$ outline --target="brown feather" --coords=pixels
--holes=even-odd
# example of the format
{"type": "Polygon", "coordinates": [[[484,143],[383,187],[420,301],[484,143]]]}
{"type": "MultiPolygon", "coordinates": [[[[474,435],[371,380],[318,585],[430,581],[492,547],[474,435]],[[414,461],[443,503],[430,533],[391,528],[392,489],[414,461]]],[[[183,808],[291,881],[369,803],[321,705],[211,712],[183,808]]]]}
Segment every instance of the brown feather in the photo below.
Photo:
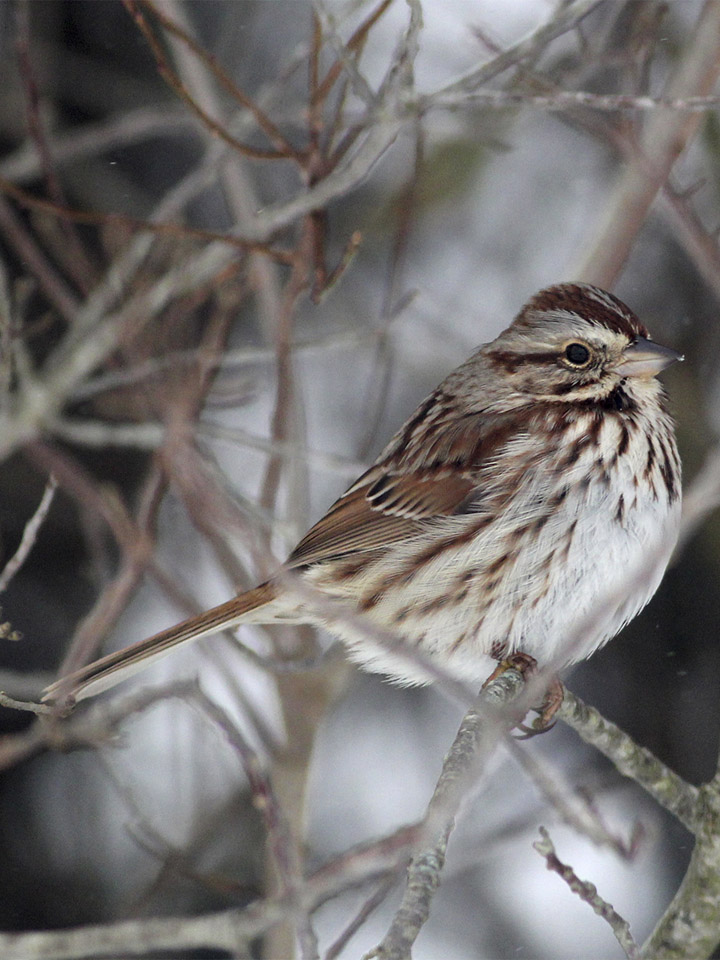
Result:
{"type": "Polygon", "coordinates": [[[425,521],[464,512],[478,497],[477,477],[483,460],[496,451],[498,445],[507,439],[506,431],[498,431],[496,419],[492,418],[490,431],[483,415],[477,413],[454,422],[448,420],[454,410],[451,399],[435,395],[442,412],[430,423],[426,423],[421,445],[425,455],[421,458],[411,455],[418,450],[416,418],[412,418],[397,435],[398,441],[386,448],[384,459],[364,474],[302,539],[287,561],[288,566],[295,568],[360,552],[377,550],[389,544],[411,539],[423,530],[425,521]],[[442,409],[443,400],[448,404],[448,417],[442,409]],[[483,444],[483,431],[489,442],[483,444]]]}
{"type": "Polygon", "coordinates": [[[267,582],[222,604],[141,641],[107,655],[72,673],[63,677],[45,689],[43,700],[73,702],[95,694],[118,681],[111,679],[116,674],[130,672],[137,665],[145,665],[168,652],[182,642],[220,631],[257,608],[269,603],[275,597],[275,589],[267,582]]]}
{"type": "Polygon", "coordinates": [[[367,486],[347,492],[330,510],[303,538],[288,559],[287,567],[296,568],[346,555],[380,548],[389,542],[409,539],[417,530],[417,522],[412,519],[387,513],[380,508],[374,508],[366,498],[367,486]]]}

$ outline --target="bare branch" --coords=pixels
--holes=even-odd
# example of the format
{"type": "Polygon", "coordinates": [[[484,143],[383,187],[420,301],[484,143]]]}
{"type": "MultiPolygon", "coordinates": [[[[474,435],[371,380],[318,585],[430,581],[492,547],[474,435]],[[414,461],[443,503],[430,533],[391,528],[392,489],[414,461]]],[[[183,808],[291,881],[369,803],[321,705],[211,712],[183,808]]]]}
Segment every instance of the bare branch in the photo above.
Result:
{"type": "Polygon", "coordinates": [[[517,723],[518,700],[523,692],[524,678],[518,670],[509,669],[490,683],[482,690],[474,707],[469,710],[445,759],[442,771],[425,816],[423,838],[426,842],[415,855],[409,868],[406,891],[390,928],[380,944],[367,954],[365,960],[410,960],[412,946],[429,915],[432,899],[440,883],[448,841],[455,824],[455,817],[468,790],[475,781],[505,732],[517,723]]]}
{"type": "MultiPolygon", "coordinates": [[[[164,135],[194,129],[194,122],[182,108],[172,109],[151,106],[128,110],[117,116],[75,127],[69,133],[55,132],[50,140],[53,158],[58,168],[75,160],[164,135]]],[[[40,160],[32,146],[26,143],[0,160],[0,174],[3,178],[16,184],[29,182],[37,178],[41,171],[40,160]]]]}
{"type": "MultiPolygon", "coordinates": [[[[237,86],[213,56],[179,23],[166,14],[163,9],[165,5],[164,0],[140,0],[143,6],[151,10],[165,30],[184,45],[203,65],[221,87],[242,107],[248,111],[257,125],[274,145],[276,153],[264,152],[270,158],[277,156],[299,159],[300,155],[260,106],[237,86]]],[[[207,115],[201,103],[190,93],[182,98],[207,122],[207,115]]],[[[136,5],[132,0],[127,5],[132,15],[138,20],[136,5]]],[[[221,126],[219,131],[216,123],[213,119],[211,128],[214,133],[221,135],[225,132],[221,126]]],[[[180,85],[182,91],[187,92],[179,77],[175,74],[172,79],[180,85]]],[[[160,54],[159,62],[167,71],[167,64],[160,54]]],[[[153,43],[153,51],[157,57],[157,46],[153,43]]],[[[148,32],[143,27],[143,33],[148,37],[148,32]]],[[[174,4],[169,4],[170,10],[174,4]]]]}
{"type": "Polygon", "coordinates": [[[566,4],[558,3],[551,12],[547,21],[532,31],[529,35],[506,50],[493,56],[490,61],[477,68],[472,69],[427,97],[427,103],[463,93],[468,94],[507,70],[534,58],[559,36],[574,29],[591,11],[599,5],[599,0],[572,0],[566,4]]]}
{"type": "Polygon", "coordinates": [[[0,691],[0,706],[24,712],[28,712],[38,715],[52,715],[54,711],[52,707],[39,703],[17,700],[0,691]]]}
{"type": "Polygon", "coordinates": [[[704,960],[714,954],[720,941],[720,838],[717,827],[720,816],[720,776],[717,772],[713,779],[699,789],[698,806],[699,815],[694,849],[688,869],[678,890],[656,927],[642,948],[640,956],[647,960],[661,957],[665,960],[704,960]]]}
{"type": "Polygon", "coordinates": [[[720,106],[720,97],[714,95],[679,97],[657,97],[622,94],[601,95],[585,91],[571,91],[559,90],[551,94],[543,95],[511,90],[481,90],[465,93],[438,96],[429,101],[427,109],[449,108],[477,105],[499,109],[521,106],[533,109],[553,111],[565,111],[579,107],[584,107],[603,112],[632,111],[654,111],[662,108],[675,111],[704,113],[720,106]]]}
{"type": "Polygon", "coordinates": [[[616,725],[602,717],[600,713],[566,690],[565,697],[557,715],[580,735],[583,740],[596,748],[613,762],[620,773],[632,779],[645,789],[659,804],[672,813],[692,832],[696,832],[700,822],[700,795],[698,789],[686,782],[648,751],[638,745],[616,725]]]}
{"type": "Polygon", "coordinates": [[[598,846],[607,846],[625,859],[630,859],[636,853],[638,841],[643,830],[636,824],[628,841],[612,833],[602,821],[596,809],[583,795],[573,789],[565,780],[562,771],[545,756],[539,761],[530,751],[524,750],[513,738],[508,738],[506,746],[520,765],[565,824],[569,825],[579,833],[586,836],[598,846]]]}
{"type": "Polygon", "coordinates": [[[40,529],[51,506],[57,487],[57,482],[51,475],[45,486],[41,500],[33,515],[25,526],[20,543],[14,555],[8,560],[0,574],[0,593],[5,591],[13,578],[24,563],[33,547],[40,529]]]}
{"type": "Polygon", "coordinates": [[[389,893],[397,882],[397,877],[391,874],[380,882],[375,891],[365,901],[360,909],[352,920],[326,951],[324,960],[336,960],[350,940],[378,907],[382,905],[389,893]]]}
{"type": "Polygon", "coordinates": [[[547,830],[540,826],[541,839],[532,845],[545,858],[548,869],[558,874],[566,883],[571,891],[577,895],[611,926],[612,931],[629,960],[636,960],[640,955],[638,946],[631,935],[628,922],[617,913],[610,904],[599,895],[594,884],[579,879],[571,867],[561,862],[556,854],[554,846],[547,830]]]}
{"type": "MultiPolygon", "coordinates": [[[[666,180],[675,162],[697,130],[701,113],[664,109],[651,114],[642,134],[634,157],[625,167],[606,212],[603,224],[590,250],[575,270],[575,276],[602,286],[612,286],[644,221],[651,204],[666,180]]],[[[695,25],[694,34],[688,43],[674,74],[667,84],[665,96],[672,101],[689,97],[710,95],[720,73],[720,5],[713,0],[706,0],[702,12],[695,25]]]]}
{"type": "MultiPolygon", "coordinates": [[[[241,142],[228,131],[225,125],[214,118],[203,108],[186,88],[177,74],[171,67],[165,56],[162,46],[149,25],[135,0],[122,0],[150,46],[158,66],[158,71],[167,84],[212,134],[243,155],[263,160],[287,159],[289,155],[284,148],[282,152],[276,150],[260,149],[241,142]]],[[[155,11],[163,26],[188,42],[195,42],[168,18],[155,11]]],[[[146,2],[142,5],[152,8],[151,4],[146,2]]],[[[273,136],[280,137],[279,130],[273,136]]]]}
{"type": "Polygon", "coordinates": [[[0,229],[21,259],[27,266],[48,298],[66,322],[72,323],[79,308],[77,299],[68,284],[51,263],[33,235],[28,230],[7,200],[0,195],[0,229]]]}

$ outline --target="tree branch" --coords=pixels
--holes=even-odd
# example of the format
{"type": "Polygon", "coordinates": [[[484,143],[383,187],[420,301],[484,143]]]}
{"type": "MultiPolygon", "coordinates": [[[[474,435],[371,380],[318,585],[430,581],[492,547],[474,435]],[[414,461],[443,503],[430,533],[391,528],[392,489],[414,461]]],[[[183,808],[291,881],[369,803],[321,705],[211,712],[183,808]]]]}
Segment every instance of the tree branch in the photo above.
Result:
{"type": "Polygon", "coordinates": [[[475,706],[467,712],[444,762],[441,774],[426,813],[423,833],[425,841],[409,866],[405,894],[389,930],[379,945],[367,954],[365,960],[410,960],[412,946],[429,915],[432,899],[440,883],[448,841],[455,824],[455,817],[468,790],[475,781],[504,734],[518,722],[519,701],[524,689],[524,678],[519,671],[510,668],[482,689],[475,706]]]}
{"type": "Polygon", "coordinates": [[[547,830],[540,826],[541,840],[532,844],[538,853],[545,858],[548,869],[558,874],[567,884],[570,890],[591,907],[600,916],[607,921],[629,960],[636,960],[639,956],[638,946],[631,935],[628,922],[615,911],[611,905],[600,896],[594,884],[581,880],[572,868],[560,861],[556,854],[554,845],[547,830]]]}
{"type": "Polygon", "coordinates": [[[611,760],[619,772],[638,783],[663,807],[674,815],[693,833],[697,831],[701,821],[700,791],[677,775],[651,753],[633,741],[625,732],[566,689],[564,699],[557,716],[574,729],[583,740],[598,750],[611,760]]]}
{"type": "Polygon", "coordinates": [[[640,956],[646,960],[703,960],[714,955],[720,940],[720,778],[717,774],[712,781],[700,788],[697,809],[697,821],[696,842],[688,869],[678,891],[651,935],[643,946],[640,956]]]}
{"type": "MultiPolygon", "coordinates": [[[[625,167],[607,209],[603,224],[592,246],[574,272],[575,277],[603,286],[612,286],[626,259],[654,199],[669,175],[674,163],[695,134],[702,114],[668,109],[661,109],[652,114],[642,133],[635,156],[625,167]]],[[[664,96],[670,100],[710,95],[720,74],[720,5],[714,0],[707,0],[674,74],[667,84],[664,96]]]]}

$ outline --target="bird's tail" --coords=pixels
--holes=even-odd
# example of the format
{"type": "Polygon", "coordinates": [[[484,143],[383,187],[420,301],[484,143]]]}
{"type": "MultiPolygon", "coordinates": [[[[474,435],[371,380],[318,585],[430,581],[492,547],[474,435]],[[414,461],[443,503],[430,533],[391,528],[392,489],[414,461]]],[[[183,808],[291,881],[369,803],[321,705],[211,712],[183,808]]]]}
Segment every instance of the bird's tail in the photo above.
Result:
{"type": "Polygon", "coordinates": [[[82,699],[93,696],[116,685],[171,651],[177,645],[234,627],[244,621],[261,621],[260,610],[275,598],[275,590],[267,582],[197,616],[187,619],[172,627],[143,640],[101,658],[59,679],[44,691],[43,701],[59,702],[69,705],[82,699]]]}

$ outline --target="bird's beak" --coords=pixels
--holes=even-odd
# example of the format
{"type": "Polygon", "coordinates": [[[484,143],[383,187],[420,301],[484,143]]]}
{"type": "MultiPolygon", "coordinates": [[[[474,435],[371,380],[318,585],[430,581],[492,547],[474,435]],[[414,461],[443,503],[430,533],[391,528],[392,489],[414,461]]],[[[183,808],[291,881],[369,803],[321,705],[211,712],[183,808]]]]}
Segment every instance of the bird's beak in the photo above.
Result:
{"type": "Polygon", "coordinates": [[[622,376],[638,377],[647,379],[655,376],[672,363],[683,360],[684,356],[676,351],[644,338],[639,337],[624,350],[619,361],[610,368],[622,376]]]}

